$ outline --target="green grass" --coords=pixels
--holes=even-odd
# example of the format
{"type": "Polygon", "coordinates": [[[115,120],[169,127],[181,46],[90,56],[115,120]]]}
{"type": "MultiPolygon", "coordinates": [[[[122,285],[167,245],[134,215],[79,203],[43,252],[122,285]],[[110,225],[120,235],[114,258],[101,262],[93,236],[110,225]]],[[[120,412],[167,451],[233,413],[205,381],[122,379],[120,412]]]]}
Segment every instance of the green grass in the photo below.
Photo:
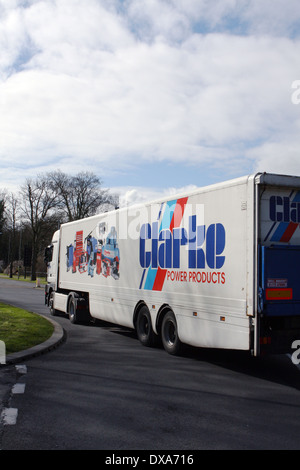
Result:
{"type": "MultiPolygon", "coordinates": [[[[36,281],[31,281],[30,275],[27,275],[26,279],[24,279],[24,275],[20,275],[19,279],[18,276],[19,275],[13,275],[13,277],[11,278],[7,275],[3,273],[1,273],[0,276],[0,278],[9,279],[16,280],[14,281],[30,282],[36,284],[36,281]]],[[[40,285],[45,285],[46,283],[45,276],[42,277],[38,276],[36,277],[40,279],[40,285]]]]}
{"type": "Polygon", "coordinates": [[[9,354],[27,349],[45,341],[52,335],[54,328],[52,324],[46,319],[38,315],[16,307],[0,303],[0,340],[4,342],[6,347],[6,354],[9,354]]]}

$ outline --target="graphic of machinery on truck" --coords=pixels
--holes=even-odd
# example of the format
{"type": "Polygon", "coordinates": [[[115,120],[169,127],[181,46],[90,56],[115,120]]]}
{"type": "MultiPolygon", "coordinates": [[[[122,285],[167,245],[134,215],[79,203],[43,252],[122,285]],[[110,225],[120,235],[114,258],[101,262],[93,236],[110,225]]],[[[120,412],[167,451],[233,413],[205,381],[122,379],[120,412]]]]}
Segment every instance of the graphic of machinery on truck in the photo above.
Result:
{"type": "Polygon", "coordinates": [[[72,273],[87,273],[89,276],[94,277],[95,270],[97,275],[101,274],[105,277],[111,276],[115,279],[119,279],[119,268],[120,256],[117,239],[117,233],[114,226],[110,227],[110,231],[107,235],[107,224],[103,222],[98,224],[95,237],[90,232],[84,239],[83,230],[80,230],[76,232],[74,243],[67,246],[67,271],[72,271],[72,273]]]}

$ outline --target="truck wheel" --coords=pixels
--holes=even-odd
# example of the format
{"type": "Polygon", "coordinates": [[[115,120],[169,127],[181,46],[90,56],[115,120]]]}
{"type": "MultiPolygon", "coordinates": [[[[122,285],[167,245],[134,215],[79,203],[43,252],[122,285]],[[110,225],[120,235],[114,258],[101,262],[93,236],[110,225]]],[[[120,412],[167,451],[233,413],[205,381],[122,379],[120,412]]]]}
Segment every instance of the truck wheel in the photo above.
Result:
{"type": "Polygon", "coordinates": [[[54,306],[54,295],[53,290],[50,295],[49,302],[50,315],[52,316],[56,316],[58,313],[58,311],[54,308],[53,304],[54,306]]]}
{"type": "Polygon", "coordinates": [[[154,343],[154,333],[152,329],[150,313],[147,307],[145,306],[144,306],[139,310],[136,323],[136,330],[139,341],[145,346],[151,347],[154,343]]]}
{"type": "Polygon", "coordinates": [[[71,323],[76,324],[78,321],[76,310],[76,302],[74,298],[71,298],[70,302],[69,303],[69,318],[71,323]]]}
{"type": "Polygon", "coordinates": [[[162,327],[161,334],[163,346],[166,351],[171,355],[175,355],[179,354],[181,347],[181,343],[178,336],[178,332],[177,323],[173,312],[169,311],[165,315],[162,322],[162,327]]]}

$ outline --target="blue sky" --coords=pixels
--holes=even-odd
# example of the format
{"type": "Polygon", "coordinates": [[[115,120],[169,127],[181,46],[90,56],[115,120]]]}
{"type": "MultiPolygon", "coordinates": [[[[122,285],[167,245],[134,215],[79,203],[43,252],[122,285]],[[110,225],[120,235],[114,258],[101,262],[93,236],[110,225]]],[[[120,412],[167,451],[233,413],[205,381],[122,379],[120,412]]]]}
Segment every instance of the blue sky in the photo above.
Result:
{"type": "Polygon", "coordinates": [[[92,171],[102,179],[103,185],[120,194],[122,204],[136,202],[260,171],[300,175],[300,0],[0,0],[0,189],[15,190],[28,178],[57,169],[74,174],[83,171],[92,171]]]}

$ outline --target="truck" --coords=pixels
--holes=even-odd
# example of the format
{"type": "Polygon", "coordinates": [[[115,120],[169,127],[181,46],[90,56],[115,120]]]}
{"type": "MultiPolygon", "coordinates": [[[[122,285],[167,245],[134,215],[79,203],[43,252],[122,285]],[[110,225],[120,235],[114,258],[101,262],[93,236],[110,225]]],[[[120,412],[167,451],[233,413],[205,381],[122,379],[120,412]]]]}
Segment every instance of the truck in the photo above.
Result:
{"type": "Polygon", "coordinates": [[[200,188],[188,193],[115,210],[64,224],[54,233],[51,244],[45,251],[47,266],[47,284],[45,290],[45,301],[52,315],[62,312],[74,323],[89,320],[100,320],[135,330],[139,341],[145,346],[151,346],[159,340],[168,354],[179,354],[183,343],[194,347],[248,351],[254,356],[290,353],[294,340],[300,340],[300,177],[267,173],[257,173],[200,188]]]}

